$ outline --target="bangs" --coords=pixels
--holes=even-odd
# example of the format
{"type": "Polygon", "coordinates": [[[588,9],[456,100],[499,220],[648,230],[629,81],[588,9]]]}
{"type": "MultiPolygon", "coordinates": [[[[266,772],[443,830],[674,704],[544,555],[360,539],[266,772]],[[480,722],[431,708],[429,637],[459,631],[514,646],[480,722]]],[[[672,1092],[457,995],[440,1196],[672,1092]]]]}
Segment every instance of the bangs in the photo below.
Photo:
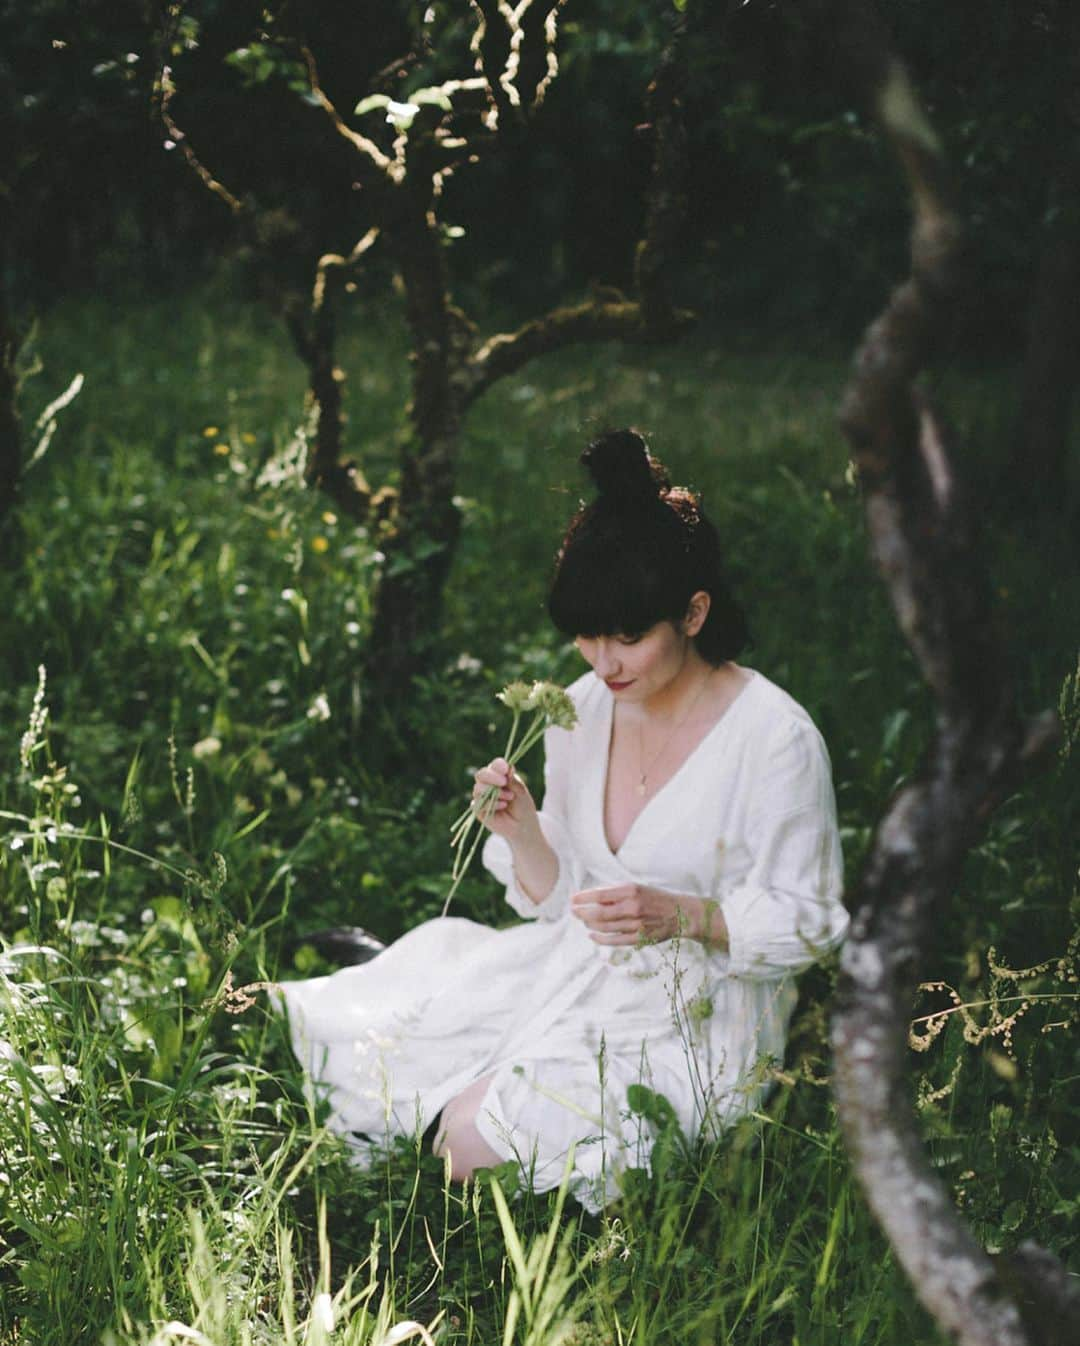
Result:
{"type": "Polygon", "coordinates": [[[663,620],[678,620],[686,604],[680,600],[673,604],[670,584],[644,545],[595,545],[581,538],[562,555],[548,601],[549,614],[556,628],[568,637],[612,635],[639,636],[663,620]]]}

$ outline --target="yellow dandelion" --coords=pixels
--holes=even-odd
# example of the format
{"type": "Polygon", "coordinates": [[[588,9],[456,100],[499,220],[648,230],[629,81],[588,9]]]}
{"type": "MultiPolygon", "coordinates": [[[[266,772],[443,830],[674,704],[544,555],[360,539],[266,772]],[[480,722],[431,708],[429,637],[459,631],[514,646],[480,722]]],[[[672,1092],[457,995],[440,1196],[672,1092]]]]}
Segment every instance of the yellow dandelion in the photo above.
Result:
{"type": "Polygon", "coordinates": [[[213,438],[219,435],[221,430],[216,426],[206,426],[202,432],[202,435],[207,438],[213,438]]]}
{"type": "Polygon", "coordinates": [[[243,443],[248,445],[252,445],[256,443],[256,435],[250,432],[243,432],[240,437],[243,443]]]}
{"type": "Polygon", "coordinates": [[[228,456],[231,451],[229,444],[223,442],[219,442],[214,445],[213,452],[219,456],[228,456]]]}
{"type": "Polygon", "coordinates": [[[322,513],[321,518],[323,522],[329,526],[333,526],[337,524],[338,520],[336,514],[329,510],[322,513]]]}
{"type": "Polygon", "coordinates": [[[311,544],[312,550],[318,553],[325,553],[329,547],[329,542],[325,537],[320,535],[313,538],[311,544]]]}

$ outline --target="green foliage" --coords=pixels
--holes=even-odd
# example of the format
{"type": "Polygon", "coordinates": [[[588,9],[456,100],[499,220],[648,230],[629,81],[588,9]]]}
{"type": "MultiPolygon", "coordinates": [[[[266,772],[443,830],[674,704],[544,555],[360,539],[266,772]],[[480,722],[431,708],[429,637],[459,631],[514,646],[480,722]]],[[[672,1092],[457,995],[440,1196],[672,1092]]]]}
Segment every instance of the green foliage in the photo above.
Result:
{"type": "MultiPolygon", "coordinates": [[[[298,43],[302,33],[313,48],[327,91],[343,111],[369,93],[396,100],[470,71],[471,7],[400,0],[359,0],[340,6],[189,0],[160,9],[133,3],[0,2],[0,178],[16,185],[12,265],[29,295],[170,276],[180,286],[193,265],[213,274],[232,232],[222,209],[202,192],[151,113],[152,91],[159,60],[171,65],[178,83],[180,123],[220,179],[276,212],[275,269],[308,278],[295,252],[348,251],[356,238],[357,204],[345,147],[313,109],[298,43]],[[413,55],[400,78],[372,81],[407,52],[413,55]]],[[[681,252],[682,289],[703,310],[743,321],[770,313],[778,324],[807,319],[836,331],[875,311],[906,255],[907,218],[900,180],[866,118],[829,23],[797,6],[700,2],[689,5],[689,209],[681,252]]],[[[532,133],[516,137],[513,155],[490,157],[447,182],[445,218],[466,234],[453,259],[457,288],[472,284],[530,306],[589,281],[624,285],[630,275],[648,166],[642,101],[677,6],[617,0],[579,0],[559,17],[559,72],[532,133]]],[[[1053,183],[1061,167],[1070,72],[1066,0],[954,0],[947,16],[930,0],[892,6],[887,19],[962,181],[965,211],[978,242],[964,328],[966,340],[1015,350],[1043,224],[1059,206],[1053,183]]]]}
{"type": "MultiPolygon", "coordinates": [[[[0,1341],[139,1343],[382,1342],[430,1333],[450,1346],[517,1342],[885,1345],[934,1340],[851,1181],[824,1082],[830,969],[806,975],[788,1060],[763,1111],[721,1138],[686,1144],[663,1098],[642,1088],[625,1100],[653,1135],[652,1172],[627,1171],[618,1202],[594,1218],[555,1193],[537,1197],[507,1168],[460,1189],[419,1136],[375,1147],[363,1163],[323,1129],[260,982],[326,969],[300,937],[311,928],[354,921],[390,938],[438,912],[451,882],[450,823],[467,800],[470,773],[507,729],[493,694],[511,679],[570,681],[581,662],[546,626],[542,593],[558,533],[583,488],[575,455],[598,425],[638,423],[674,472],[703,488],[756,633],[752,661],[811,708],[832,750],[849,868],[853,876],[882,802],[916,767],[930,728],[929,706],[865,557],[860,508],[832,422],[844,361],[788,351],[717,350],[703,334],[679,350],[572,353],[505,384],[475,414],[463,445],[463,546],[449,592],[440,664],[413,688],[408,717],[359,742],[356,674],[370,610],[369,578],[379,536],[346,525],[294,479],[295,371],[276,339],[222,302],[211,317],[197,295],[164,311],[85,305],[52,314],[41,349],[47,369],[85,369],[87,379],[22,507],[29,558],[0,615],[0,717],[9,728],[0,745],[0,1037],[0,1341]],[[388,775],[381,756],[390,741],[409,770],[388,775]]],[[[1077,1162],[1068,1031],[1076,1026],[1077,808],[1075,636],[1080,600],[1067,539],[1048,523],[1035,559],[987,513],[1004,622],[1015,630],[1021,699],[1032,709],[1060,701],[1069,729],[1056,767],[1007,802],[972,855],[941,929],[915,1016],[942,1023],[911,1063],[933,1162],[986,1244],[1005,1250],[1029,1236],[1075,1258],[1077,1162]]],[[[391,463],[402,400],[400,334],[382,312],[342,335],[356,370],[352,425],[381,464],[391,463]]],[[[988,444],[1001,380],[955,372],[940,390],[973,442],[988,444]]],[[[455,899],[459,912],[497,925],[508,916],[486,877],[468,874],[455,899]]]]}

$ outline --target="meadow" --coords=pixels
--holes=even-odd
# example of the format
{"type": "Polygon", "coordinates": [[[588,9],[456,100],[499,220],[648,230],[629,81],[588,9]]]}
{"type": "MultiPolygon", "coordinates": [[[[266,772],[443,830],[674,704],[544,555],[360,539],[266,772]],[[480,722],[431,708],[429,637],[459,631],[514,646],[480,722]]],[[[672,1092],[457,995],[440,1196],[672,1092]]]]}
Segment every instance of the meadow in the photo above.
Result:
{"type": "MultiPolygon", "coordinates": [[[[849,877],[854,875],[883,802],[916,766],[933,724],[929,701],[867,560],[859,496],[834,419],[849,352],[798,332],[773,341],[705,328],[675,348],[576,350],[529,368],[478,405],[464,433],[459,502],[465,522],[436,663],[395,718],[365,716],[359,671],[380,537],[348,524],[293,471],[303,379],[280,331],[226,295],[201,292],[148,303],[87,298],[47,313],[34,343],[43,368],[24,387],[28,420],[80,370],[87,382],[27,480],[0,618],[0,1080],[0,1343],[140,1345],[429,1344],[875,1346],[938,1340],[869,1216],[846,1164],[828,1088],[827,1014],[835,967],[805,975],[788,1054],[766,1108],[715,1144],[686,1144],[655,1099],[635,1099],[655,1133],[651,1169],[627,1172],[618,1203],[594,1217],[559,1193],[535,1197],[508,1165],[461,1189],[417,1140],[394,1142],[366,1169],[354,1165],[300,1076],[264,989],[273,979],[328,970],[302,935],[327,924],[358,923],[389,939],[439,912],[450,882],[449,825],[502,725],[494,694],[513,677],[571,680],[580,664],[544,621],[544,589],[559,531],[583,486],[575,458],[593,430],[625,423],[644,429],[676,478],[698,485],[727,542],[730,573],[751,614],[754,664],[807,705],[831,747],[849,877]]],[[[1018,523],[992,492],[1013,419],[1012,371],[954,364],[935,377],[981,505],[1003,636],[1025,710],[1060,704],[1066,728],[1057,762],[1006,802],[972,853],[913,1008],[912,1086],[933,1162],[982,1242],[996,1253],[1035,1237],[1077,1269],[1080,892],[1077,881],[1080,583],[1074,544],[1058,514],[1018,523]]],[[[374,485],[391,478],[409,375],[398,316],[375,307],[345,334],[352,447],[374,485]]],[[[456,913],[505,924],[501,895],[477,865],[455,896],[456,913]]]]}

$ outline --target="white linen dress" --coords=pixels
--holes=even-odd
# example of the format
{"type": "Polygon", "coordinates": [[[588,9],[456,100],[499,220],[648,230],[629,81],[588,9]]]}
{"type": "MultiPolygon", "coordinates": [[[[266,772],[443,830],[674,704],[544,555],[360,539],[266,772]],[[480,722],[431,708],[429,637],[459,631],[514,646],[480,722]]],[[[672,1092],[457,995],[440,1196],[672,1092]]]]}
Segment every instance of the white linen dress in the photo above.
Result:
{"type": "Polygon", "coordinates": [[[481,1076],[492,1076],[477,1117],[477,1129],[496,1154],[519,1161],[536,1191],[559,1184],[572,1148],[571,1192],[593,1211],[616,1193],[621,1168],[647,1166],[652,1137],[647,1123],[627,1108],[627,1089],[638,1081],[667,1097],[686,1135],[717,1131],[758,1106],[766,1086],[767,1063],[779,1064],[796,995],[793,975],[839,943],[849,922],[840,900],[841,863],[828,756],[820,735],[802,707],[760,673],[753,672],[735,700],[671,779],[650,798],[614,854],[605,840],[604,799],[614,697],[591,671],[568,689],[579,713],[574,730],[548,729],[541,826],[559,861],[558,880],[546,900],[536,905],[516,886],[508,843],[489,835],[482,857],[525,922],[499,931],[460,917],[431,920],[410,931],[371,962],[321,978],[281,983],[295,1050],[311,1076],[329,1094],[331,1127],[348,1136],[382,1137],[425,1129],[452,1098],[481,1076]],[[726,919],[731,947],[721,953],[684,937],[632,948],[598,947],[570,911],[569,898],[582,889],[631,881],[717,901],[726,919]]]}

